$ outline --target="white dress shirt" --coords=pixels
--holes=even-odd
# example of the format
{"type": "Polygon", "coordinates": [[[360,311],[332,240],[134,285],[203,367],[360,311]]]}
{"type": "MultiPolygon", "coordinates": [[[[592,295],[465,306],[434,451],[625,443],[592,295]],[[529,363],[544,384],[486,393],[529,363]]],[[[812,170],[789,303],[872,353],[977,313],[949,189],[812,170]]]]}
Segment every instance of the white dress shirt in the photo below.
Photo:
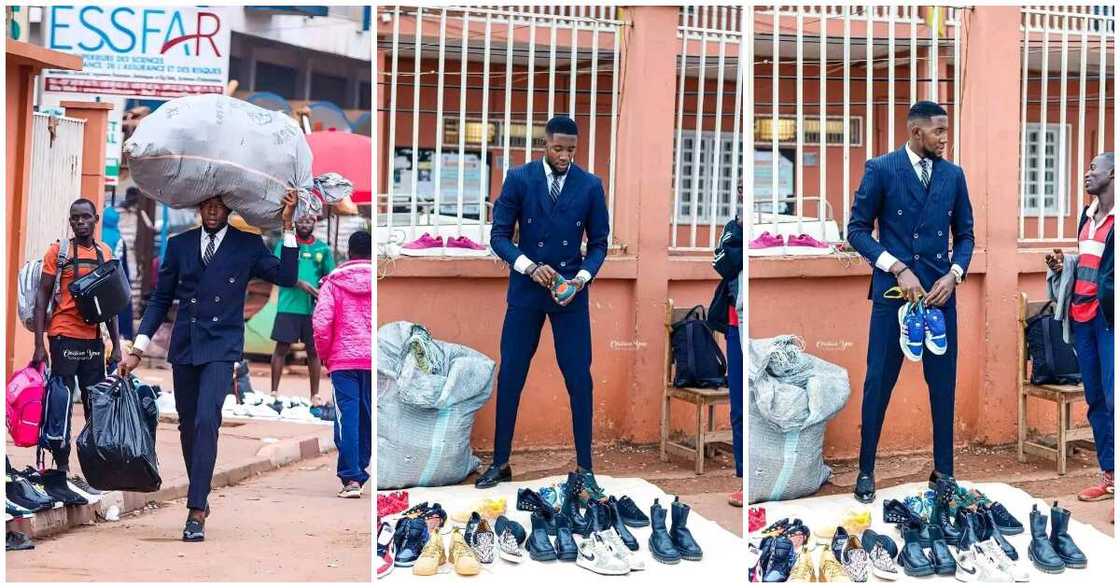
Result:
{"type": "MultiPolygon", "coordinates": [[[[131,348],[142,355],[150,343],[150,339],[147,335],[138,334],[131,348]]],[[[283,233],[283,247],[289,247],[294,248],[299,246],[294,232],[285,230],[283,233]]],[[[203,228],[200,232],[200,258],[204,259],[207,246],[209,243],[209,233],[203,228]]],[[[214,254],[216,255],[228,231],[228,224],[215,233],[215,241],[214,254]]]]}
{"type": "MultiPolygon", "coordinates": [[[[922,162],[924,158],[914,152],[907,142],[905,149],[917,178],[921,183],[922,173],[922,162]]],[[[884,271],[889,272],[891,267],[899,260],[885,250],[878,258],[875,263],[876,267],[884,271]]],[[[955,275],[958,282],[964,277],[964,270],[957,264],[953,264],[949,270],[955,275]]],[[[932,181],[932,175],[933,161],[929,160],[930,181],[932,181]]]]}
{"type": "MultiPolygon", "coordinates": [[[[513,266],[515,271],[522,274],[527,274],[528,269],[532,266],[534,262],[524,255],[520,255],[515,261],[513,266]]],[[[553,179],[557,176],[546,159],[542,159],[546,180],[547,187],[551,192],[553,179]]],[[[584,269],[578,272],[577,277],[582,279],[585,284],[590,282],[592,278],[591,273],[584,269]]],[[[560,191],[562,192],[567,177],[567,173],[559,176],[560,191]]]]}

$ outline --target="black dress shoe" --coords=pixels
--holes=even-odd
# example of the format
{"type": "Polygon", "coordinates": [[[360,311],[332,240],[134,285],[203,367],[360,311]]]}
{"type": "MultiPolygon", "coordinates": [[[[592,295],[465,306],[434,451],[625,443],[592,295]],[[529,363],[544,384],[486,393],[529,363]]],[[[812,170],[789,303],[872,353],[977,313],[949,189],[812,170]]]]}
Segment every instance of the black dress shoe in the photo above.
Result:
{"type": "Polygon", "coordinates": [[[649,519],[645,514],[634,502],[629,496],[623,496],[617,500],[618,510],[626,526],[634,528],[647,527],[650,523],[649,519]]]}
{"type": "Polygon", "coordinates": [[[992,502],[988,508],[992,515],[993,520],[1003,535],[1008,536],[1019,534],[1024,532],[1024,528],[1021,522],[1016,519],[1006,508],[1005,506],[998,502],[992,502]]]}
{"type": "Polygon", "coordinates": [[[205,537],[204,526],[204,521],[192,518],[188,518],[183,531],[182,540],[185,542],[199,542],[204,541],[205,537]]]}
{"type": "Polygon", "coordinates": [[[925,553],[919,540],[920,532],[917,527],[909,526],[904,529],[902,533],[904,543],[897,559],[907,576],[921,577],[935,574],[934,566],[925,553]]]}
{"type": "Polygon", "coordinates": [[[485,489],[494,487],[499,483],[512,481],[512,471],[508,464],[500,468],[495,464],[493,464],[475,480],[475,487],[478,489],[485,489]]]}
{"type": "Polygon", "coordinates": [[[557,559],[557,554],[554,546],[550,540],[546,522],[538,513],[532,513],[530,516],[532,530],[526,542],[526,547],[532,560],[536,561],[552,561],[557,559]]]}
{"type": "Polygon", "coordinates": [[[929,555],[929,559],[933,565],[935,573],[939,575],[951,575],[956,573],[956,562],[952,555],[939,527],[931,524],[927,525],[928,531],[928,535],[931,540],[929,555]]]}
{"type": "Polygon", "coordinates": [[[870,503],[874,501],[876,491],[874,478],[872,474],[860,472],[858,476],[854,493],[855,498],[860,502],[866,504],[870,503]]]}

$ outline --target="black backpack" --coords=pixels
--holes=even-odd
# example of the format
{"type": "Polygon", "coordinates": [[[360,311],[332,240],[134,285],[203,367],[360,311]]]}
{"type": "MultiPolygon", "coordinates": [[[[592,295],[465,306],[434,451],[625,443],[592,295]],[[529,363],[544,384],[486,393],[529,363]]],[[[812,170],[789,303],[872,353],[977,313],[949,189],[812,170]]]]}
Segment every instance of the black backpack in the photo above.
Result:
{"type": "Polygon", "coordinates": [[[727,368],[725,356],[718,345],[711,329],[706,320],[703,306],[698,305],[691,309],[684,318],[671,326],[671,344],[673,361],[675,365],[673,387],[719,388],[727,385],[726,372],[727,368]]]}
{"type": "Polygon", "coordinates": [[[42,412],[39,438],[36,455],[37,464],[42,468],[45,464],[45,451],[58,451],[69,446],[71,438],[71,393],[66,384],[65,377],[52,374],[47,378],[42,403],[42,412]]]}
{"type": "Polygon", "coordinates": [[[1032,369],[1030,379],[1031,383],[1035,385],[1049,384],[1074,385],[1082,383],[1078,361],[1072,345],[1063,340],[1063,323],[1053,317],[1052,300],[1036,315],[1026,320],[1025,336],[1032,369]]]}

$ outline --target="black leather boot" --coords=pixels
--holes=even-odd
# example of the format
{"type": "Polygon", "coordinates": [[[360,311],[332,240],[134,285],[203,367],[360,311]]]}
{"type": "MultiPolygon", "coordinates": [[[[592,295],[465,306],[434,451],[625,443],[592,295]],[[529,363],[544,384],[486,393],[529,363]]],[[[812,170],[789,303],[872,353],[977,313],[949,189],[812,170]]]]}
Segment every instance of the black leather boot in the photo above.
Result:
{"type": "Polygon", "coordinates": [[[931,540],[930,554],[929,559],[933,565],[935,573],[939,575],[951,575],[956,573],[956,562],[951,553],[940,528],[935,524],[928,525],[928,534],[931,540]]]}
{"type": "Polygon", "coordinates": [[[639,543],[627,528],[620,513],[617,500],[612,496],[608,499],[607,506],[610,517],[611,526],[618,534],[627,548],[631,551],[638,551],[639,547],[639,543]]]}
{"type": "Polygon", "coordinates": [[[557,559],[557,553],[552,543],[550,542],[547,524],[544,519],[537,511],[530,515],[531,525],[531,531],[526,542],[526,547],[531,558],[536,561],[552,561],[557,559]]]}
{"type": "Polygon", "coordinates": [[[934,565],[926,555],[919,540],[920,530],[915,526],[908,526],[903,529],[902,534],[904,544],[897,558],[898,562],[903,568],[906,575],[914,577],[930,576],[935,573],[934,565]]]}
{"type": "Polygon", "coordinates": [[[1028,551],[1028,556],[1037,569],[1045,573],[1054,574],[1062,573],[1066,567],[1063,560],[1055,550],[1047,534],[1047,517],[1038,510],[1035,504],[1030,514],[1030,527],[1032,539],[1028,551]]]}
{"type": "Polygon", "coordinates": [[[985,534],[995,541],[1009,558],[1014,561],[1018,561],[1019,557],[1016,549],[1005,539],[1002,533],[991,509],[982,507],[979,513],[983,520],[985,530],[985,534]]]}
{"type": "Polygon", "coordinates": [[[573,473],[569,473],[565,491],[561,507],[561,513],[565,515],[569,520],[573,533],[579,534],[585,537],[590,536],[588,516],[581,510],[579,497],[575,491],[576,486],[574,482],[576,475],[573,473]]]}
{"type": "Polygon", "coordinates": [[[686,526],[690,507],[680,502],[678,496],[671,505],[672,521],[670,533],[673,543],[683,559],[691,561],[698,561],[702,559],[703,553],[701,547],[697,544],[686,526]]]}
{"type": "Polygon", "coordinates": [[[950,508],[948,503],[939,500],[935,502],[931,516],[931,523],[939,528],[943,537],[945,542],[949,545],[955,546],[959,545],[961,534],[960,530],[953,524],[949,514],[950,508]]]}
{"type": "Polygon", "coordinates": [[[1050,523],[1051,523],[1050,543],[1067,568],[1081,569],[1087,567],[1087,557],[1077,546],[1068,532],[1068,526],[1070,518],[1070,512],[1066,509],[1059,507],[1056,500],[1052,506],[1050,523]]]}
{"type": "Polygon", "coordinates": [[[675,564],[680,561],[681,556],[666,528],[666,520],[667,512],[659,503],[659,499],[655,499],[650,511],[651,533],[648,543],[649,550],[656,561],[665,564],[675,564]]]}
{"type": "Polygon", "coordinates": [[[977,526],[978,520],[972,512],[960,508],[957,512],[956,521],[960,536],[958,540],[958,547],[962,550],[968,550],[971,545],[980,542],[979,533],[977,526]]]}
{"type": "Polygon", "coordinates": [[[588,502],[588,530],[592,533],[605,531],[611,527],[611,513],[608,505],[593,500],[588,502]]]}
{"type": "Polygon", "coordinates": [[[572,530],[570,522],[564,514],[558,514],[556,517],[556,534],[555,547],[557,558],[561,561],[576,561],[578,554],[578,547],[572,535],[572,530]]]}

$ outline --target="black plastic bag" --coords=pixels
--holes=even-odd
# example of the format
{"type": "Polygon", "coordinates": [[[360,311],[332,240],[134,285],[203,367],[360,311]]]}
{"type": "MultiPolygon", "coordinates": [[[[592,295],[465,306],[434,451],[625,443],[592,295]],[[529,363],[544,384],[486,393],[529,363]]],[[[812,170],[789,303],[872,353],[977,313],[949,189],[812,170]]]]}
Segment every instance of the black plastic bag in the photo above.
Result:
{"type": "Polygon", "coordinates": [[[151,387],[141,385],[137,379],[111,376],[88,390],[90,405],[90,417],[77,440],[78,457],[86,480],[98,490],[123,490],[141,492],[153,492],[160,488],[161,482],[155,448],[155,438],[158,410],[151,387]]]}

